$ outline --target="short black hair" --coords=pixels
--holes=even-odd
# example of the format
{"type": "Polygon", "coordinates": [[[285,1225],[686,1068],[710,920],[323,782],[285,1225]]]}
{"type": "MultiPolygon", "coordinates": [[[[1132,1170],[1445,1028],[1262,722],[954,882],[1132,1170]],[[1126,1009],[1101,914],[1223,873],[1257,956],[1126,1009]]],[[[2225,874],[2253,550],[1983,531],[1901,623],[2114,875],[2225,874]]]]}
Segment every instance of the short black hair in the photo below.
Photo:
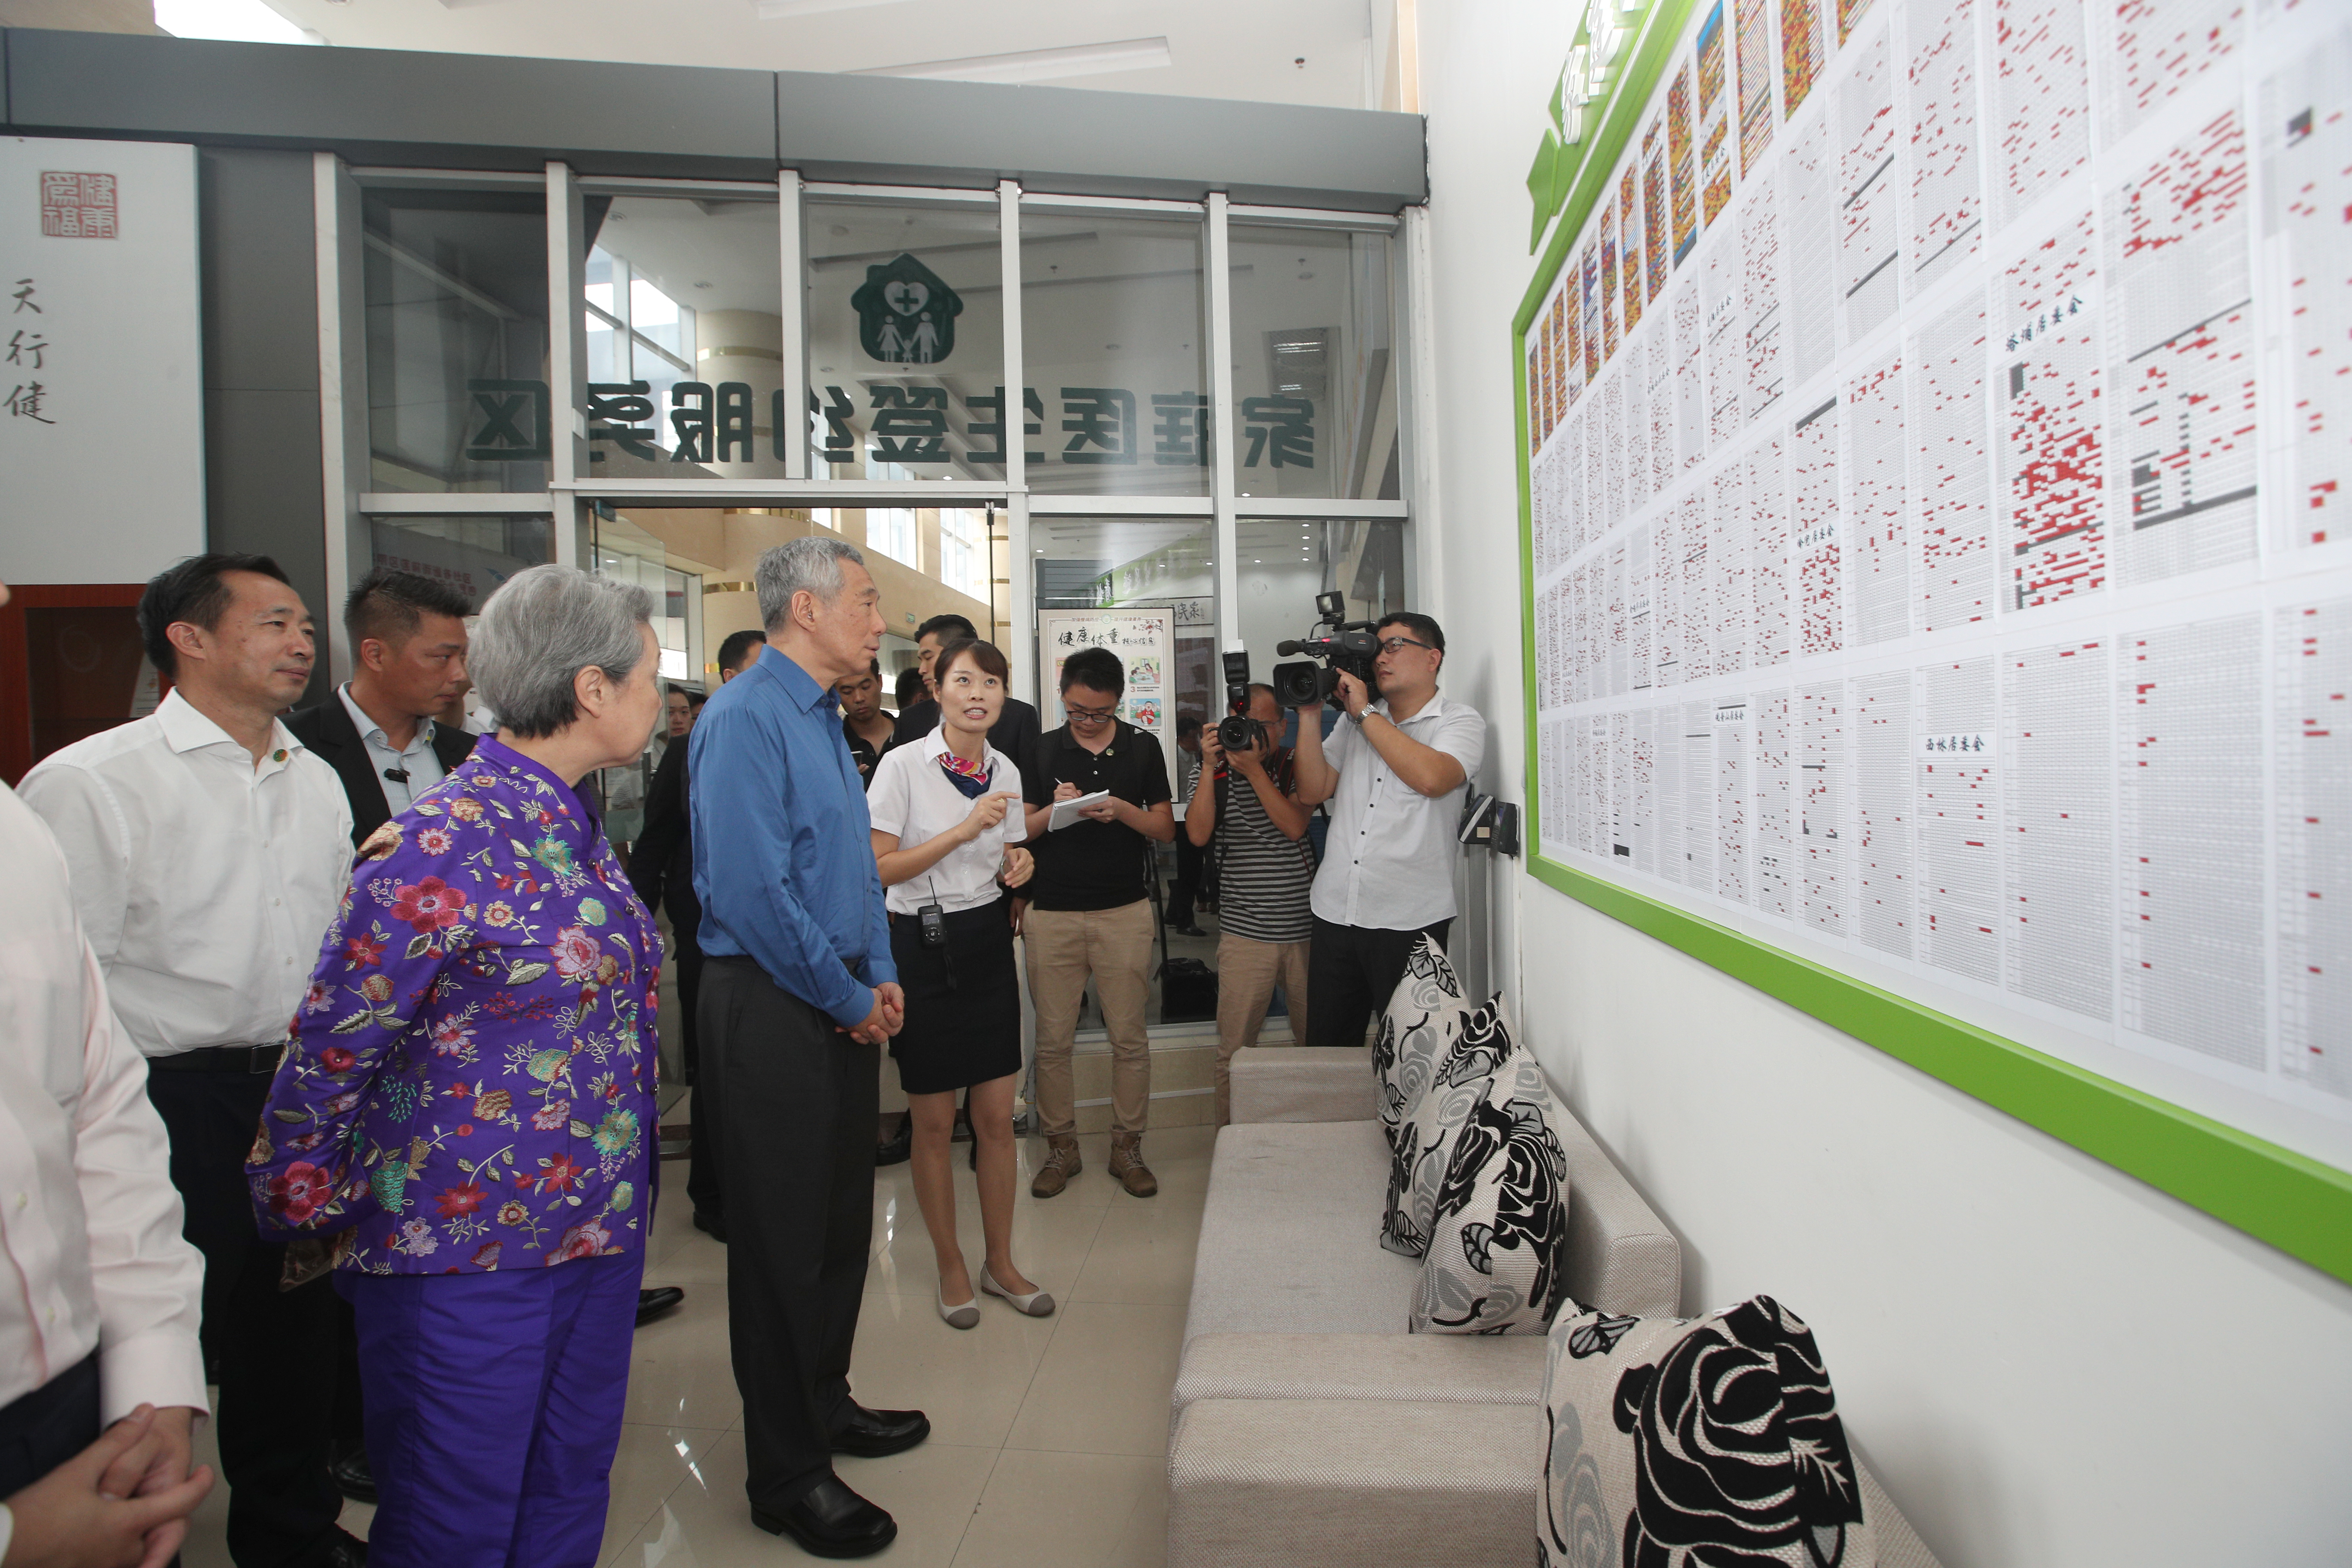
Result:
{"type": "Polygon", "coordinates": [[[970,620],[961,615],[950,612],[931,616],[918,626],[916,636],[918,642],[925,636],[942,633],[942,642],[960,639],[976,641],[981,640],[977,630],[970,620]],[[956,633],[958,637],[950,637],[944,634],[956,633]]]}
{"type": "Polygon", "coordinates": [[[184,621],[213,632],[234,595],[223,577],[233,571],[256,573],[290,585],[290,579],[272,557],[259,553],[207,552],[184,560],[149,580],[135,613],[145,653],[165,678],[176,679],[176,652],[166,635],[169,626],[184,621]]]}
{"type": "Polygon", "coordinates": [[[1375,630],[1392,625],[1403,626],[1415,634],[1418,638],[1443,653],[1445,647],[1444,637],[1439,624],[1432,617],[1413,612],[1397,612],[1381,616],[1375,630]]]}
{"type": "Polygon", "coordinates": [[[933,680],[941,683],[958,659],[965,659],[972,663],[985,674],[995,677],[1009,691],[1010,669],[1006,656],[993,644],[977,638],[958,638],[944,643],[934,664],[933,680]]]}
{"type": "Polygon", "coordinates": [[[698,710],[708,700],[709,692],[698,690],[688,690],[686,694],[689,702],[690,710],[698,710]]]}
{"type": "Polygon", "coordinates": [[[756,629],[744,629],[730,634],[721,642],[717,659],[719,668],[721,673],[740,668],[752,656],[752,650],[765,641],[764,633],[756,629]]]}
{"type": "Polygon", "coordinates": [[[895,684],[895,693],[898,703],[902,710],[923,699],[924,693],[923,678],[919,667],[909,666],[898,672],[895,684]]]}
{"type": "Polygon", "coordinates": [[[1075,684],[1116,696],[1123,693],[1125,682],[1123,663],[1116,654],[1105,647],[1090,647],[1072,654],[1064,663],[1060,673],[1059,690],[1066,691],[1075,684]]]}
{"type": "Polygon", "coordinates": [[[415,635],[426,613],[463,619],[475,613],[469,595],[441,581],[388,567],[377,567],[362,579],[347,596],[343,608],[343,620],[354,655],[361,641],[371,638],[391,643],[415,635]]]}
{"type": "Polygon", "coordinates": [[[1203,722],[1201,717],[1191,713],[1184,713],[1178,717],[1176,727],[1176,735],[1180,740],[1199,732],[1202,728],[1203,722]]]}

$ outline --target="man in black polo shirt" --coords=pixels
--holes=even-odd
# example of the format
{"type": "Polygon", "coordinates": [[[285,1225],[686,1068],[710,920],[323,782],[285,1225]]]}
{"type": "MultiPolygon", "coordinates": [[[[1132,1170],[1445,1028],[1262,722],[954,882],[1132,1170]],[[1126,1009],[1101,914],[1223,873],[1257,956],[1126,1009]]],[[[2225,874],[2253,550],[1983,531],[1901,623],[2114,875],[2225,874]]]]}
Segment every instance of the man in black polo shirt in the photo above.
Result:
{"type": "Polygon", "coordinates": [[[881,754],[895,743],[893,719],[881,710],[882,682],[878,660],[870,661],[868,671],[838,684],[835,692],[843,709],[842,730],[844,738],[856,763],[861,783],[869,789],[881,754]]]}
{"type": "Polygon", "coordinates": [[[1147,1124],[1150,1074],[1146,1013],[1154,930],[1147,888],[1148,840],[1171,841],[1175,830],[1166,764],[1158,740],[1115,717],[1124,688],[1123,664],[1108,649],[1087,647],[1062,666],[1061,698],[1068,723],[1041,736],[1024,771],[1028,834],[1035,861],[1023,927],[1037,1028],[1036,1094],[1040,1128],[1049,1141],[1048,1157],[1033,1183],[1033,1196],[1055,1196],[1082,1168],[1076,1135],[1071,1058],[1078,1011],[1089,974],[1094,978],[1114,1057],[1111,1173],[1132,1196],[1152,1196],[1158,1184],[1140,1156],[1140,1139],[1147,1124]],[[1110,797],[1087,809],[1084,820],[1048,832],[1052,804],[1106,790],[1110,797]]]}

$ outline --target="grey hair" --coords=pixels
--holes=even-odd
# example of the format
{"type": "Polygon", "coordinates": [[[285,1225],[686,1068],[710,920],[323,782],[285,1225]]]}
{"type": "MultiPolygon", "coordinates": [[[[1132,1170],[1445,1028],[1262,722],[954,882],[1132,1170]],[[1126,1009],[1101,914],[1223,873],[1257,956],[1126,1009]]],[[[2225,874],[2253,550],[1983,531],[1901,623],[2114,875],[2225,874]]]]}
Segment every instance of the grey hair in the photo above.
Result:
{"type": "Polygon", "coordinates": [[[859,550],[839,539],[812,535],[793,540],[765,551],[755,565],[754,579],[764,630],[772,635],[789,620],[793,595],[802,590],[813,593],[819,600],[830,604],[844,589],[843,561],[863,565],[865,558],[859,550]]]}
{"type": "Polygon", "coordinates": [[[573,682],[580,670],[593,665],[616,683],[625,681],[646,656],[638,628],[651,621],[652,596],[641,587],[561,565],[542,564],[520,572],[497,590],[484,605],[471,637],[467,659],[478,694],[503,727],[526,739],[558,733],[579,716],[573,682]]]}

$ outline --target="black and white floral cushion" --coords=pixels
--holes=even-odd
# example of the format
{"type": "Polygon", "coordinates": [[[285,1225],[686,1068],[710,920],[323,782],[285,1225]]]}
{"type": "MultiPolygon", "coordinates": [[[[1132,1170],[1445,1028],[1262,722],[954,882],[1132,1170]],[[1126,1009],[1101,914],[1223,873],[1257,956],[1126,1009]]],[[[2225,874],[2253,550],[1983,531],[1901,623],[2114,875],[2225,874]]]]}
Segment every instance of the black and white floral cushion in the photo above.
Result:
{"type": "Polygon", "coordinates": [[[1858,1471],[1836,1411],[1834,1394],[1812,1335],[1802,1321],[1769,1297],[1760,1296],[1697,1319],[1615,1317],[1590,1310],[1564,1314],[1550,1329],[1546,1390],[1551,1433],[1539,1505],[1538,1541],[1539,1568],[1876,1568],[1876,1542],[1863,1511],[1858,1471]]]}
{"type": "Polygon", "coordinates": [[[1428,1068],[1413,1071],[1414,1095],[1391,1131],[1391,1169],[1381,1238],[1383,1247],[1417,1259],[1424,1255],[1453,1135],[1464,1125],[1513,1048],[1513,1033],[1499,994],[1482,1008],[1457,1008],[1440,1024],[1434,1019],[1422,1026],[1424,1037],[1443,1038],[1442,1052],[1428,1068]]]}
{"type": "Polygon", "coordinates": [[[1373,1068],[1380,1083],[1381,1119],[1392,1142],[1397,1127],[1428,1085],[1437,1066],[1450,1051],[1463,1015],[1473,1006],[1457,974],[1440,946],[1424,932],[1416,938],[1402,975],[1381,1016],[1373,1049],[1373,1068]]]}
{"type": "Polygon", "coordinates": [[[1514,1047],[1485,1075],[1485,1089],[1444,1143],[1443,1170],[1432,1206],[1425,1257],[1407,1327],[1413,1332],[1475,1333],[1542,1333],[1567,1300],[1563,1273],[1570,1194],[1566,1157],[1552,1124],[1559,1113],[1539,1066],[1530,1052],[1514,1047]]]}

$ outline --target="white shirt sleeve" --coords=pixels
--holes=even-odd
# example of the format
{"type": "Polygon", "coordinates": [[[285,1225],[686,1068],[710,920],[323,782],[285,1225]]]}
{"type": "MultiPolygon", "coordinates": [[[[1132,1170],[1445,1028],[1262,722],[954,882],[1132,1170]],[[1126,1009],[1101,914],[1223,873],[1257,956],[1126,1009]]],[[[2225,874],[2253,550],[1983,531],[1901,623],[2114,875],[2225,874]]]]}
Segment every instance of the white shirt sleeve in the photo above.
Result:
{"type": "Polygon", "coordinates": [[[1486,741],[1486,725],[1482,714],[1465,703],[1449,703],[1428,743],[1434,749],[1454,757],[1462,763],[1465,783],[1473,784],[1483,763],[1486,741]]]}
{"type": "Polygon", "coordinates": [[[32,769],[17,788],[18,796],[45,823],[67,863],[72,901],[89,943],[102,969],[113,963],[120,951],[130,898],[130,869],[133,853],[128,820],[112,790],[96,773],[80,767],[49,765],[32,769]]]}
{"type": "MultiPolygon", "coordinates": [[[[1328,736],[1323,736],[1322,744],[1326,763],[1336,773],[1343,772],[1347,763],[1353,759],[1355,751],[1363,744],[1359,722],[1343,717],[1328,736]]],[[[1301,716],[1302,724],[1311,721],[1319,725],[1320,714],[1301,716]]]]}
{"type": "Polygon", "coordinates": [[[901,837],[901,848],[914,847],[905,840],[912,805],[908,764],[916,759],[916,748],[911,746],[896,749],[881,758],[866,795],[871,828],[901,837]]]}
{"type": "Polygon", "coordinates": [[[146,1064],[137,1050],[116,1031],[98,963],[85,942],[81,984],[87,1034],[82,1045],[84,1084],[76,1121],[75,1165],[89,1228],[89,1256],[100,1329],[101,1421],[110,1425],[143,1403],[206,1411],[207,1398],[198,1333],[205,1267],[200,1255],[183,1237],[183,1203],[169,1179],[169,1142],[164,1128],[146,1092],[146,1064]]]}

